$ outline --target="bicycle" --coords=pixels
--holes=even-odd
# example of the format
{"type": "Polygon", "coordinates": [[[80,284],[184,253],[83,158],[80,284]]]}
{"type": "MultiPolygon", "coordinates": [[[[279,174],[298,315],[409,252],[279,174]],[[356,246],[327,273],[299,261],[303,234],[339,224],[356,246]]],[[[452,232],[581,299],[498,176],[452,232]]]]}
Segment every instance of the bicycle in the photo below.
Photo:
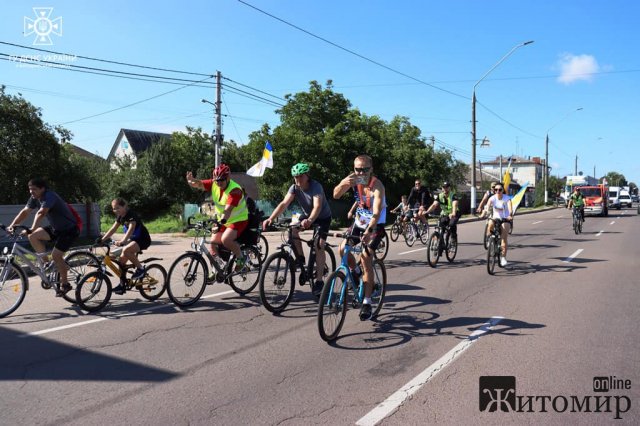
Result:
{"type": "Polygon", "coordinates": [[[205,290],[206,286],[215,283],[227,283],[238,295],[246,295],[254,289],[258,282],[258,276],[262,262],[262,259],[258,250],[253,244],[243,240],[244,232],[238,240],[241,246],[242,253],[246,260],[245,266],[239,271],[234,271],[235,257],[228,249],[218,245],[216,256],[210,253],[206,237],[213,234],[211,229],[212,225],[218,227],[220,223],[214,219],[199,220],[192,224],[189,216],[187,228],[195,230],[194,239],[189,250],[178,257],[172,264],[169,270],[167,282],[167,290],[169,297],[174,304],[181,308],[185,308],[194,304],[200,299],[205,290]],[[212,273],[209,277],[210,266],[212,273]]]}
{"type": "Polygon", "coordinates": [[[427,260],[430,266],[435,268],[438,261],[443,252],[444,252],[449,263],[453,262],[457,253],[457,237],[451,236],[450,224],[449,226],[450,219],[447,215],[443,217],[439,217],[435,230],[429,240],[427,252],[427,260]]]}
{"type": "MultiPolygon", "coordinates": [[[[126,291],[137,289],[142,297],[148,300],[153,301],[161,297],[166,287],[167,273],[164,267],[158,263],[150,263],[163,259],[155,257],[139,260],[145,266],[145,273],[143,277],[136,279],[127,276],[129,273],[133,275],[134,264],[127,264],[123,269],[117,260],[122,249],[112,252],[110,243],[95,243],[92,248],[105,248],[106,252],[102,257],[97,270],[90,272],[82,277],[75,290],[75,301],[84,310],[91,313],[101,310],[109,303],[113,292],[112,284],[109,277],[116,276],[126,291]]],[[[138,254],[142,254],[141,250],[138,254]]]]}
{"type": "MultiPolygon", "coordinates": [[[[332,234],[337,237],[344,237],[347,241],[344,247],[344,253],[342,257],[340,266],[327,277],[323,287],[318,306],[318,327],[321,338],[328,342],[335,340],[340,332],[345,320],[348,302],[348,293],[349,287],[354,295],[350,303],[354,309],[361,307],[364,297],[364,283],[361,275],[356,279],[348,265],[348,257],[358,243],[357,238],[348,232],[343,234],[332,234]]],[[[373,258],[374,289],[371,296],[372,302],[372,319],[378,315],[382,307],[386,291],[387,281],[386,269],[381,259],[373,258]]],[[[358,258],[356,269],[362,267],[358,258]]],[[[364,245],[363,250],[370,250],[368,246],[364,245]]]]}
{"type": "Polygon", "coordinates": [[[420,209],[411,209],[414,213],[411,219],[405,224],[404,233],[403,233],[407,246],[412,247],[416,240],[419,239],[423,244],[427,244],[428,240],[429,233],[429,229],[428,220],[423,223],[417,216],[417,211],[420,209]]]}
{"type": "MultiPolygon", "coordinates": [[[[293,296],[296,282],[295,278],[296,270],[300,268],[298,281],[300,286],[313,283],[313,278],[318,277],[315,268],[316,252],[321,235],[318,226],[313,226],[313,236],[310,240],[298,239],[309,247],[309,254],[306,266],[297,264],[293,233],[293,228],[300,228],[300,223],[292,224],[287,221],[274,224],[273,226],[282,230],[282,243],[273,254],[266,259],[260,272],[259,281],[259,291],[262,304],[269,311],[275,314],[282,312],[290,302],[293,296]]],[[[325,240],[325,266],[322,274],[323,280],[336,266],[335,256],[331,245],[325,240]]]]}
{"type": "MultiPolygon", "coordinates": [[[[21,246],[18,242],[24,238],[17,230],[25,230],[28,234],[32,232],[28,226],[16,225],[12,233],[8,233],[6,225],[0,224],[0,228],[11,237],[11,248],[5,247],[0,258],[0,319],[14,312],[24,301],[29,285],[29,271],[40,277],[42,288],[47,289],[55,288],[56,292],[60,291],[59,275],[52,261],[46,265],[42,259],[47,253],[36,253],[21,246]],[[35,257],[35,261],[31,260],[35,257]]],[[[99,260],[91,253],[84,251],[73,251],[65,256],[65,261],[69,267],[68,280],[73,289],[61,295],[68,303],[76,303],[75,297],[72,297],[74,287],[85,273],[88,266],[98,264],[99,260]]]]}
{"type": "Polygon", "coordinates": [[[572,207],[572,212],[573,224],[572,224],[575,234],[579,234],[582,232],[582,228],[584,220],[583,221],[581,210],[577,207],[572,207]]]}
{"type": "Polygon", "coordinates": [[[403,215],[398,213],[393,213],[396,214],[396,218],[390,229],[390,232],[389,232],[391,240],[395,242],[399,237],[399,236],[404,234],[405,223],[403,220],[403,215]]]}
{"type": "Polygon", "coordinates": [[[503,223],[510,223],[512,222],[504,219],[488,219],[494,221],[494,226],[493,231],[487,238],[488,242],[487,247],[487,270],[490,275],[494,275],[495,266],[496,264],[500,265],[501,247],[502,238],[501,235],[501,227],[503,223]]]}

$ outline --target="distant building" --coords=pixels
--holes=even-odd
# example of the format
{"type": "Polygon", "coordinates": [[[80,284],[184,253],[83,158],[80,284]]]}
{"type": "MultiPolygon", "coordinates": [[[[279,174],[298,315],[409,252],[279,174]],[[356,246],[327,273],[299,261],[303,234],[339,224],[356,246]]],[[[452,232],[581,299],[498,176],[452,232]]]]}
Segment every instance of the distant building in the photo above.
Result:
{"type": "Polygon", "coordinates": [[[105,161],[104,158],[96,154],[92,153],[69,142],[65,141],[63,141],[64,144],[68,144],[71,148],[72,152],[77,155],[83,157],[90,159],[99,160],[105,161]]]}
{"type": "Polygon", "coordinates": [[[509,159],[511,159],[511,166],[510,171],[511,181],[521,185],[529,181],[529,187],[535,187],[537,182],[542,180],[544,175],[544,160],[539,157],[530,157],[526,158],[515,156],[510,157],[502,157],[502,163],[499,156],[494,161],[482,162],[481,166],[483,174],[483,178],[488,175],[492,179],[502,181],[502,178],[506,172],[509,164],[509,159]],[[501,173],[501,163],[502,165],[502,176],[501,173]]]}
{"type": "Polygon", "coordinates": [[[144,131],[125,129],[121,129],[107,158],[112,168],[115,168],[115,161],[118,159],[130,159],[134,168],[140,155],[153,145],[160,142],[171,138],[171,134],[144,131]]]}

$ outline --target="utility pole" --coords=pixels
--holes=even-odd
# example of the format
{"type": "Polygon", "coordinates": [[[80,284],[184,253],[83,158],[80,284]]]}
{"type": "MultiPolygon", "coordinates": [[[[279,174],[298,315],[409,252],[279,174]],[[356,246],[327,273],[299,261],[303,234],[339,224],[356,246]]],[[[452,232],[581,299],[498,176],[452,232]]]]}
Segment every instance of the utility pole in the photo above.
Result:
{"type": "Polygon", "coordinates": [[[216,124],[215,147],[215,166],[217,167],[221,164],[220,154],[221,146],[223,138],[222,133],[221,98],[221,72],[217,70],[216,77],[216,102],[215,106],[216,124]]]}
{"type": "Polygon", "coordinates": [[[503,171],[502,155],[500,153],[499,166],[500,172],[498,181],[502,181],[503,171]]]}
{"type": "Polygon", "coordinates": [[[431,143],[432,150],[433,149],[435,149],[435,137],[432,135],[428,138],[431,143]]]}
{"type": "Polygon", "coordinates": [[[575,164],[574,175],[578,176],[578,155],[576,155],[575,160],[575,164]]]}

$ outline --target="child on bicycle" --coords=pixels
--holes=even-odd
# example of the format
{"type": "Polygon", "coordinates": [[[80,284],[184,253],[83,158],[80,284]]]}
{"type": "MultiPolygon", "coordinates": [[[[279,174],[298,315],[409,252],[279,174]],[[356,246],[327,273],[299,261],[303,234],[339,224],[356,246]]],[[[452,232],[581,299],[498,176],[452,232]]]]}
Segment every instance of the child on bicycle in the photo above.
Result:
{"type": "MultiPolygon", "coordinates": [[[[391,210],[391,213],[397,214],[401,217],[403,222],[408,222],[413,216],[413,211],[408,201],[408,197],[405,195],[401,195],[401,201],[395,208],[391,210]]],[[[356,204],[354,202],[354,207],[356,204]]]]}
{"type": "MultiPolygon", "coordinates": [[[[139,252],[148,248],[151,243],[151,238],[147,229],[138,215],[133,210],[129,208],[128,203],[122,198],[116,198],[111,203],[116,219],[114,223],[104,236],[98,238],[97,243],[100,243],[110,238],[118,229],[122,225],[125,233],[124,237],[119,241],[115,242],[115,245],[124,247],[119,259],[119,263],[122,271],[124,271],[128,260],[136,267],[131,279],[139,279],[145,276],[145,271],[144,267],[137,257],[139,252]]],[[[117,294],[124,294],[125,290],[123,273],[120,284],[112,290],[117,294]]]]}

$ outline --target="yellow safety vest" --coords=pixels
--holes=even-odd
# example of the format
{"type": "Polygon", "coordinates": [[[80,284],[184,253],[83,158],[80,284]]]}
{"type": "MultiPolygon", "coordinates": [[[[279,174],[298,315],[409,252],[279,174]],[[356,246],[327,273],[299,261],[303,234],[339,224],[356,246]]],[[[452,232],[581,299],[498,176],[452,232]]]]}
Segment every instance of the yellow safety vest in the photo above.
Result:
{"type": "MultiPolygon", "coordinates": [[[[231,179],[228,185],[221,197],[220,192],[220,188],[214,181],[212,184],[212,200],[214,204],[214,209],[219,220],[223,217],[225,207],[230,192],[235,189],[242,189],[241,186],[231,179]]],[[[226,223],[231,224],[242,221],[248,220],[248,209],[246,203],[245,197],[243,196],[238,206],[234,207],[226,223]]]]}

